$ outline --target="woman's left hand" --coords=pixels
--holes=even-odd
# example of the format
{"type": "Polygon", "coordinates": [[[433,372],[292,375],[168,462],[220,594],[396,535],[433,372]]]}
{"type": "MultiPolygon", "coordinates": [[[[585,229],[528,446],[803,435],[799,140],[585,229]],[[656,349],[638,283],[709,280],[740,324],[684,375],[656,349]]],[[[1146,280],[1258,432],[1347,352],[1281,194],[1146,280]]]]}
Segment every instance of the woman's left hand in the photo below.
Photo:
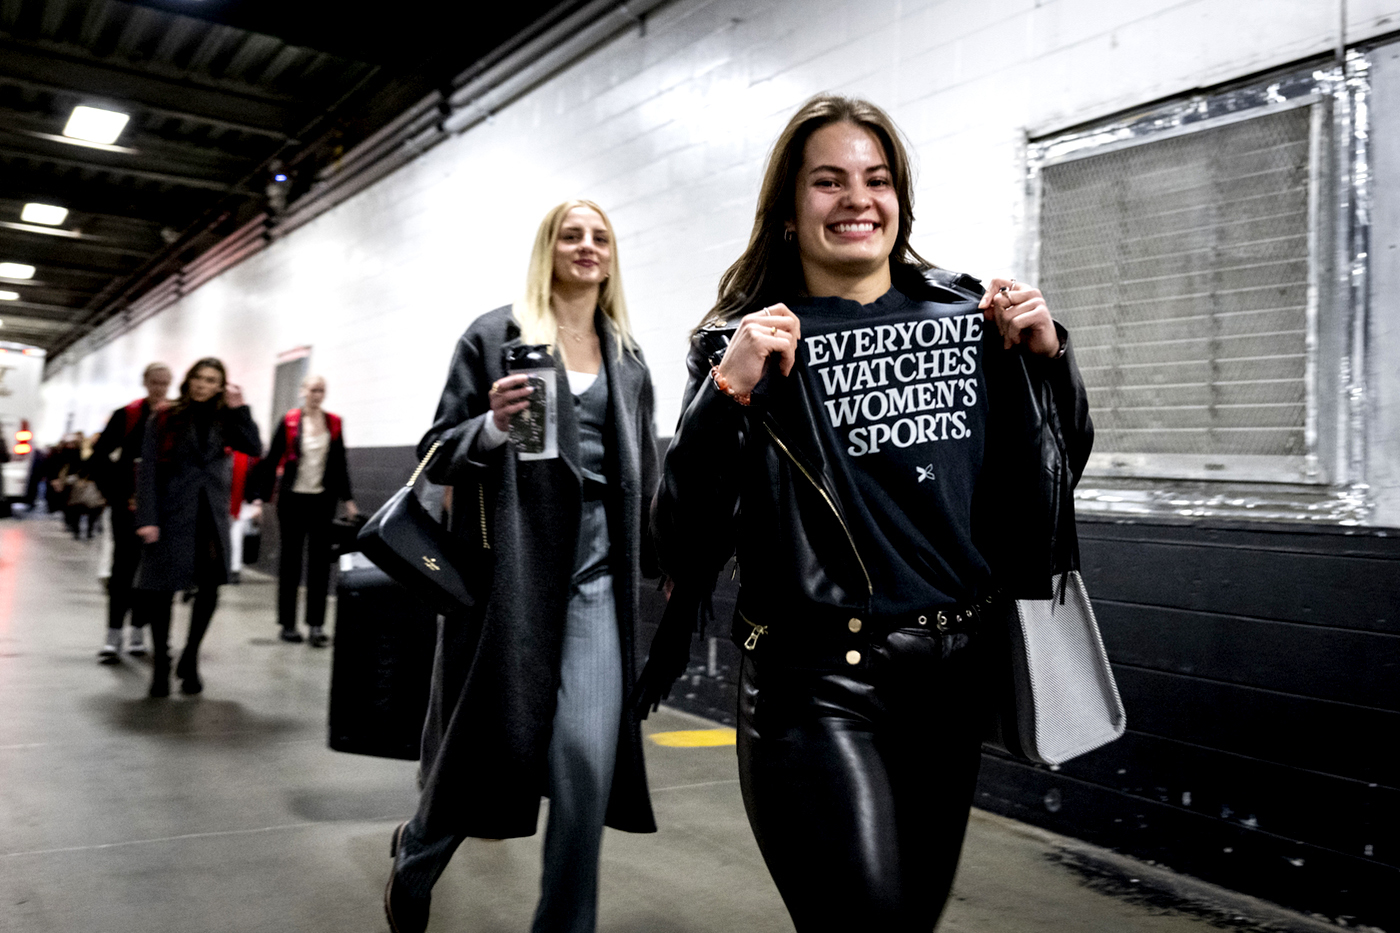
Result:
{"type": "Polygon", "coordinates": [[[346,513],[348,518],[353,519],[357,517],[359,513],[357,506],[353,500],[346,500],[345,506],[346,513]]]}
{"type": "Polygon", "coordinates": [[[225,397],[225,404],[232,409],[244,406],[244,401],[241,387],[235,384],[227,384],[224,389],[225,397]]]}
{"type": "Polygon", "coordinates": [[[1040,291],[1032,286],[1016,283],[1013,279],[993,278],[978,306],[996,325],[1004,340],[1004,348],[1024,343],[1029,351],[1038,355],[1054,357],[1060,350],[1060,341],[1046,303],[1040,291]]]}

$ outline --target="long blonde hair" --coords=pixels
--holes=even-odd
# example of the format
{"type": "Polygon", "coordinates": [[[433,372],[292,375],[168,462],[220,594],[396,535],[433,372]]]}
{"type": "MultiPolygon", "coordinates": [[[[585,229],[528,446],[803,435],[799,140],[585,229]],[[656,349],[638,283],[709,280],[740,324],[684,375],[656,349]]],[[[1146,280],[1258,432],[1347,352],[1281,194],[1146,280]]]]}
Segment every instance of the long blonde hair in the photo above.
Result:
{"type": "Polygon", "coordinates": [[[562,359],[564,351],[558,340],[558,322],[551,303],[554,268],[554,248],[565,218],[573,208],[582,207],[593,210],[602,218],[610,239],[610,259],[607,277],[600,286],[599,305],[611,325],[616,341],[619,359],[624,348],[633,352],[637,345],[632,333],[621,280],[617,241],[610,219],[597,203],[585,199],[570,199],[550,209],[541,222],[534,243],[529,264],[524,295],[514,306],[513,313],[521,328],[521,340],[528,344],[554,344],[562,359]]]}

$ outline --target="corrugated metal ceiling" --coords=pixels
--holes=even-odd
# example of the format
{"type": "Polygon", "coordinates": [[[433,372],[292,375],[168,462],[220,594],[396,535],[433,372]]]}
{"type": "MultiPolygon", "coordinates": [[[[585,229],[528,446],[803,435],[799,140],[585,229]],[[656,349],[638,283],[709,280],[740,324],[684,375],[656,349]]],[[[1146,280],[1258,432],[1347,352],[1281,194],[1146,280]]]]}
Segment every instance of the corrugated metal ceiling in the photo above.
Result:
{"type": "Polygon", "coordinates": [[[289,176],[272,199],[272,213],[308,190],[320,169],[459,73],[577,6],[578,2],[536,0],[478,17],[473,5],[402,3],[372,19],[350,15],[345,5],[320,2],[275,4],[266,0],[145,0],[135,3],[112,0],[0,0],[0,260],[36,266],[33,279],[0,279],[0,291],[19,293],[19,300],[0,301],[0,340],[29,343],[55,352],[161,283],[164,270],[190,260],[268,208],[273,173],[289,176]],[[113,146],[78,145],[60,135],[70,113],[79,103],[129,112],[131,121],[113,146]],[[70,209],[64,224],[47,232],[19,221],[23,204],[38,201],[70,209]]]}

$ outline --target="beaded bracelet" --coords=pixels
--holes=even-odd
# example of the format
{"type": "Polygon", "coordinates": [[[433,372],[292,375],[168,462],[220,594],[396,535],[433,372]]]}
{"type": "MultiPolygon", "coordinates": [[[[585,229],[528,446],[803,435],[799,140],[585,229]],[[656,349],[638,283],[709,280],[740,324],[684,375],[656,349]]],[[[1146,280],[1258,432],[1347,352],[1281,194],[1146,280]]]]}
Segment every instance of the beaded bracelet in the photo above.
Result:
{"type": "Polygon", "coordinates": [[[735,392],[726,379],[721,375],[718,365],[713,365],[711,371],[712,379],[717,389],[729,396],[742,406],[749,406],[751,402],[751,394],[747,392],[735,392]]]}

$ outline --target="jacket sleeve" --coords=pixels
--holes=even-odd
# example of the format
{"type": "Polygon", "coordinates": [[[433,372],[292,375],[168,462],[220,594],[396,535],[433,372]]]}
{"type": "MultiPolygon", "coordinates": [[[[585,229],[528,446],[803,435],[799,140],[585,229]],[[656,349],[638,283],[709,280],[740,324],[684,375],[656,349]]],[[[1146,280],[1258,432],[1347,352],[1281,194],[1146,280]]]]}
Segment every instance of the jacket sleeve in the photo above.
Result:
{"type": "Polygon", "coordinates": [[[1065,352],[1057,359],[1029,358],[1035,376],[1047,386],[1053,403],[1051,409],[1054,428],[1062,442],[1070,475],[1070,488],[1076,485],[1084,470],[1093,445],[1094,430],[1089,412],[1087,392],[1075,359],[1073,344],[1066,329],[1056,321],[1055,326],[1065,352]]]}
{"type": "Polygon", "coordinates": [[[251,469],[246,487],[254,499],[260,499],[265,502],[271,500],[277,477],[277,469],[286,450],[286,434],[285,421],[279,421],[267,453],[251,469]]]}
{"type": "Polygon", "coordinates": [[[660,470],[655,427],[655,405],[653,384],[648,370],[644,378],[637,413],[637,436],[639,445],[641,493],[641,572],[644,577],[655,578],[661,573],[653,536],[650,531],[650,515],[659,483],[660,470]]]}
{"type": "Polygon", "coordinates": [[[687,359],[688,379],[678,426],[665,456],[652,523],[661,569],[676,580],[711,581],[733,553],[743,454],[748,426],[748,410],[716,388],[710,376],[710,363],[696,340],[687,359]]]}
{"type": "Polygon", "coordinates": [[[688,665],[691,636],[710,613],[710,597],[718,574],[734,551],[740,475],[749,411],[714,387],[709,360],[696,339],[687,360],[689,378],[682,405],[682,415],[665,457],[652,516],[652,529],[661,568],[674,584],[628,706],[642,719],[664,699],[688,665]]]}
{"type": "Polygon", "coordinates": [[[335,493],[339,501],[348,501],[354,498],[349,474],[347,449],[344,440],[344,430],[342,421],[341,435],[334,443],[333,455],[330,467],[333,471],[331,488],[335,493]]]}
{"type": "Polygon", "coordinates": [[[491,451],[477,451],[474,443],[489,415],[488,391],[493,377],[488,368],[483,329],[474,325],[459,340],[432,425],[420,441],[417,452],[419,458],[425,456],[435,442],[442,444],[428,471],[428,478],[437,484],[452,485],[466,482],[473,471],[488,468],[500,458],[503,446],[491,451]]]}
{"type": "Polygon", "coordinates": [[[111,460],[111,454],[124,442],[126,414],[124,409],[116,409],[94,445],[89,459],[86,463],[86,472],[97,484],[100,491],[110,500],[111,480],[114,465],[111,460]]]}
{"type": "Polygon", "coordinates": [[[223,426],[224,442],[226,446],[254,457],[261,456],[262,448],[259,430],[251,417],[250,410],[247,404],[236,408],[225,408],[223,415],[223,426]]]}
{"type": "Polygon", "coordinates": [[[134,518],[135,528],[160,525],[160,514],[157,492],[156,476],[160,436],[165,426],[166,419],[154,412],[148,415],[145,427],[141,457],[136,466],[136,508],[134,518]]]}

